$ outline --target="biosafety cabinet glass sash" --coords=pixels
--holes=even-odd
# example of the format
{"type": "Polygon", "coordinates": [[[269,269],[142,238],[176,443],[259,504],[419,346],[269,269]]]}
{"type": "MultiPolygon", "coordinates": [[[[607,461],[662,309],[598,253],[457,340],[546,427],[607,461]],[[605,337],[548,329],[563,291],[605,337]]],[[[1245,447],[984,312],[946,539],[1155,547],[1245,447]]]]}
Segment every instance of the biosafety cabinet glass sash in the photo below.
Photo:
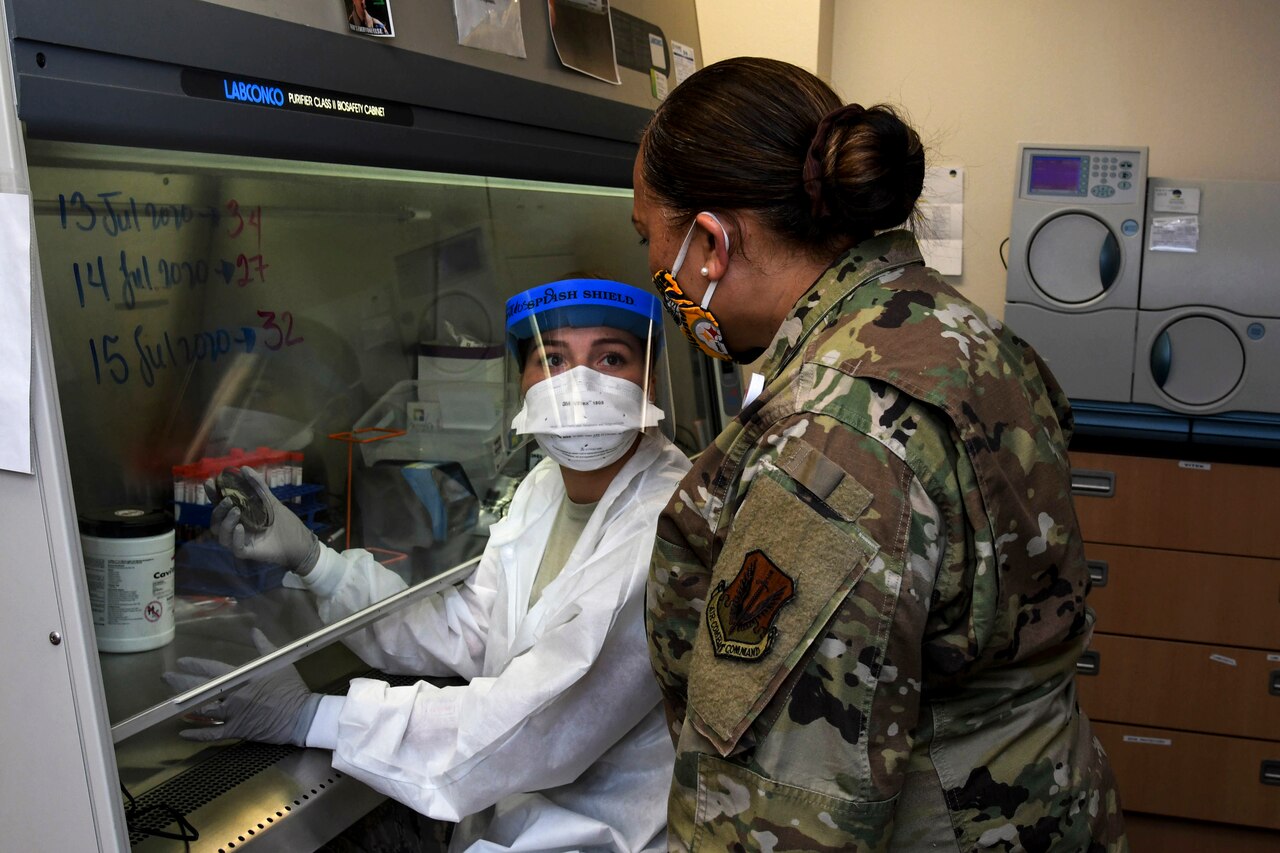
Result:
{"type": "MultiPolygon", "coordinates": [[[[275,637],[302,637],[322,626],[308,596],[292,586],[285,567],[239,561],[211,537],[204,482],[228,467],[254,467],[284,504],[332,548],[366,548],[412,586],[477,556],[528,462],[526,445],[511,430],[520,395],[506,371],[504,305],[511,296],[543,283],[572,278],[647,283],[646,257],[629,226],[632,194],[627,190],[28,140],[36,235],[76,509],[81,514],[166,511],[174,523],[173,597],[152,602],[146,584],[127,595],[108,584],[93,592],[104,613],[172,616],[174,638],[158,649],[101,655],[112,724],[169,699],[160,676],[168,659],[189,653],[240,664],[258,656],[244,640],[253,624],[275,637]]],[[[648,352],[666,376],[666,350],[648,352]]]]}

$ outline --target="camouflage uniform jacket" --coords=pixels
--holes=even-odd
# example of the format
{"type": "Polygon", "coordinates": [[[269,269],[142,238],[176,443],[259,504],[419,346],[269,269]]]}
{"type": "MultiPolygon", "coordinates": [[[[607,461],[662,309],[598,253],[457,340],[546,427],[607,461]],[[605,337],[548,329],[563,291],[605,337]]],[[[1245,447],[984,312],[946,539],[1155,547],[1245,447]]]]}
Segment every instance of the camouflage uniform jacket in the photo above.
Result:
{"type": "Polygon", "coordinates": [[[864,242],[839,259],[791,309],[767,355],[765,389],[697,460],[660,519],[646,607],[650,652],[664,695],[678,751],[668,816],[672,850],[921,850],[1094,851],[1127,849],[1109,762],[1076,704],[1074,666],[1091,633],[1086,567],[1071,497],[1066,445],[1071,419],[1064,395],[1033,351],[924,266],[911,234],[893,231],[864,242]]]}

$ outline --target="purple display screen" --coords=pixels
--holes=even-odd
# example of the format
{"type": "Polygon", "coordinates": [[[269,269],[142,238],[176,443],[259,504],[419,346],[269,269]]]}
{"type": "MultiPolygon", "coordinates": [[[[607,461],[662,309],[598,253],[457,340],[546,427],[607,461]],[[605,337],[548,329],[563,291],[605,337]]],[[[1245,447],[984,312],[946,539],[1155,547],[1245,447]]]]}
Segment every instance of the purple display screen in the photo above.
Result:
{"type": "Polygon", "coordinates": [[[1040,156],[1032,155],[1028,190],[1033,193],[1045,193],[1083,195],[1085,189],[1082,185],[1081,177],[1085,162],[1084,158],[1075,156],[1040,156]]]}

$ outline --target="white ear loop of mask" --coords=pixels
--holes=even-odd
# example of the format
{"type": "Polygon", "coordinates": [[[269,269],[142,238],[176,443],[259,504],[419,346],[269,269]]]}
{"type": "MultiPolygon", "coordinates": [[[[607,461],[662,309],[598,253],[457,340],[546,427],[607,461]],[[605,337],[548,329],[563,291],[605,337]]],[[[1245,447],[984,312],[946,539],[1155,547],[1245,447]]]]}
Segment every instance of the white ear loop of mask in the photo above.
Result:
{"type": "MultiPolygon", "coordinates": [[[[697,227],[696,217],[683,241],[671,271],[671,276],[675,278],[681,268],[691,244],[694,233],[697,227]]],[[[702,309],[706,311],[720,279],[710,280],[700,305],[702,309]]],[[[729,236],[726,229],[714,213],[703,211],[700,215],[707,214],[720,228],[724,239],[726,255],[729,251],[730,243],[729,236]]]]}

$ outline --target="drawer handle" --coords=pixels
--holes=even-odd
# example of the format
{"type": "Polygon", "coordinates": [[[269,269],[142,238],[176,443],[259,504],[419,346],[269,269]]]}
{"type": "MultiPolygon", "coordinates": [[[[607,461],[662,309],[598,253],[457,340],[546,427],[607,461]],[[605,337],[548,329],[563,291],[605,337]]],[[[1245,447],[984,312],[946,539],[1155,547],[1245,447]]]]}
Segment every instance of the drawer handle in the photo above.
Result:
{"type": "Polygon", "coordinates": [[[1108,575],[1108,564],[1106,561],[1094,560],[1086,560],[1088,572],[1090,582],[1093,587],[1103,587],[1107,585],[1108,575]]]}
{"type": "Polygon", "coordinates": [[[1115,472],[1080,469],[1071,469],[1071,490],[1073,494],[1086,495],[1096,497],[1110,497],[1115,495],[1115,472]]]}
{"type": "Polygon", "coordinates": [[[1076,663],[1076,667],[1077,673],[1081,675],[1094,676],[1098,675],[1100,668],[1100,652],[1090,650],[1083,653],[1076,663]]]}
{"type": "Polygon", "coordinates": [[[1280,696],[1280,669],[1271,670],[1269,681],[1269,694],[1275,696],[1280,696]]]}
{"type": "Polygon", "coordinates": [[[1280,786],[1280,760],[1263,760],[1261,764],[1260,777],[1261,784],[1276,785],[1280,786]]]}

